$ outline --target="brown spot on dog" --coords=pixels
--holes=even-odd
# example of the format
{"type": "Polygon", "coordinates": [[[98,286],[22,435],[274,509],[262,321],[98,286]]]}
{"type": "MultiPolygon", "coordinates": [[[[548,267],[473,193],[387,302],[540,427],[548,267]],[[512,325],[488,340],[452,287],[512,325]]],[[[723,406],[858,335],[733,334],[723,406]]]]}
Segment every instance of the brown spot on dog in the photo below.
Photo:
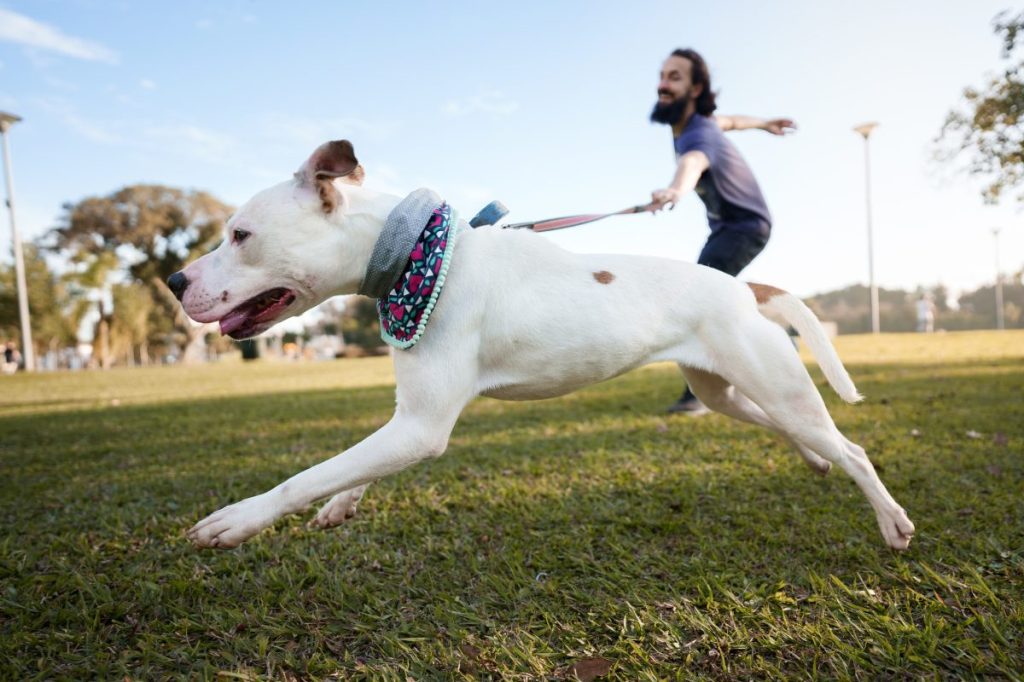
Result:
{"type": "Polygon", "coordinates": [[[613,274],[607,271],[603,270],[602,271],[594,272],[593,276],[596,281],[602,284],[608,284],[612,282],[615,278],[613,274]]]}
{"type": "Polygon", "coordinates": [[[227,302],[228,298],[229,295],[227,290],[224,290],[221,295],[219,299],[223,302],[227,302]]]}
{"type": "Polygon", "coordinates": [[[347,175],[341,177],[340,179],[344,182],[355,185],[360,186],[362,185],[365,178],[365,171],[361,164],[358,164],[352,172],[347,175]]]}
{"type": "Polygon", "coordinates": [[[765,303],[776,296],[789,293],[774,286],[747,282],[748,285],[754,293],[757,303],[761,304],[765,303]]]}
{"type": "Polygon", "coordinates": [[[331,179],[318,177],[316,180],[316,186],[323,210],[327,213],[331,213],[337,206],[338,193],[331,182],[331,179]]]}

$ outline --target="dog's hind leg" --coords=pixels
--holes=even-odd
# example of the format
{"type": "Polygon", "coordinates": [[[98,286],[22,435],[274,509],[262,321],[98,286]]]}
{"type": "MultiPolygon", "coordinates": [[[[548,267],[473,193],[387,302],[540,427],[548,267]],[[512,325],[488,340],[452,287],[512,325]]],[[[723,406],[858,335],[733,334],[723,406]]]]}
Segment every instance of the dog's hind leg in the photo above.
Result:
{"type": "Polygon", "coordinates": [[[368,484],[338,493],[322,506],[315,517],[310,521],[309,526],[324,529],[338,526],[355,515],[359,503],[369,484],[368,484]]]}
{"type": "Polygon", "coordinates": [[[757,405],[719,375],[702,370],[681,366],[684,376],[693,393],[710,409],[738,420],[768,428],[783,437],[801,456],[809,468],[816,473],[823,476],[829,473],[832,464],[792,439],[757,405]]]}
{"type": "Polygon", "coordinates": [[[834,424],[816,387],[779,327],[762,318],[745,322],[741,328],[729,330],[728,355],[721,358],[722,375],[761,408],[776,425],[794,442],[839,466],[851,476],[864,493],[875,512],[881,532],[890,547],[900,550],[908,548],[915,527],[903,509],[891,496],[880,479],[863,449],[846,439],[834,424]]]}

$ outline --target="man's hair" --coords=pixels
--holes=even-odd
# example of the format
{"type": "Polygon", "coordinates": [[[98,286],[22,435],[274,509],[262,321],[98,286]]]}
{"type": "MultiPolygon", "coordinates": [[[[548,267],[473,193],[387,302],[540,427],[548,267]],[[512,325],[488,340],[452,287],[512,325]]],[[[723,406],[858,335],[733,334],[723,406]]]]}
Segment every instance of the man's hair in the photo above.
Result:
{"type": "Polygon", "coordinates": [[[715,94],[712,90],[710,73],[706,63],[699,53],[692,49],[675,49],[671,56],[686,58],[691,64],[691,84],[696,85],[703,85],[702,90],[695,103],[696,107],[696,112],[704,116],[709,116],[716,110],[717,106],[715,99],[715,94]]]}

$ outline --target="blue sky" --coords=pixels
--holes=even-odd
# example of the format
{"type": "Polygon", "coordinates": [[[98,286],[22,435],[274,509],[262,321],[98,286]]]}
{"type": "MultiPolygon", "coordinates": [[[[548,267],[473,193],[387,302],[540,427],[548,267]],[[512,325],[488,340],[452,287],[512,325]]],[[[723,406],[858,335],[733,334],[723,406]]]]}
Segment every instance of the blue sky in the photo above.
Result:
{"type": "MultiPolygon", "coordinates": [[[[62,204],[140,181],[199,188],[237,205],[264,186],[286,179],[323,140],[349,138],[368,172],[367,185],[400,194],[429,185],[468,215],[494,197],[509,205],[513,221],[616,209],[642,202],[670,180],[674,166],[669,129],[647,123],[661,61],[675,47],[692,46],[706,55],[722,113],[794,117],[800,132],[783,139],[752,130],[729,134],[758,177],[776,221],[771,244],[742,275],[807,295],[867,280],[863,142],[850,128],[869,119],[882,123],[871,140],[877,280],[883,287],[941,283],[958,290],[994,280],[992,227],[1002,227],[1001,256],[1004,273],[1024,267],[1024,227],[1014,206],[984,207],[976,181],[931,163],[932,141],[965,85],[980,85],[1001,63],[990,19],[1007,5],[986,0],[881,2],[483,2],[301,3],[0,0],[0,108],[25,118],[10,134],[19,225],[24,237],[34,238],[56,223],[62,204]]],[[[693,195],[671,213],[617,218],[549,236],[573,251],[656,254],[694,261],[708,232],[702,206],[693,195]]],[[[0,226],[0,251],[9,258],[7,215],[0,226]]]]}

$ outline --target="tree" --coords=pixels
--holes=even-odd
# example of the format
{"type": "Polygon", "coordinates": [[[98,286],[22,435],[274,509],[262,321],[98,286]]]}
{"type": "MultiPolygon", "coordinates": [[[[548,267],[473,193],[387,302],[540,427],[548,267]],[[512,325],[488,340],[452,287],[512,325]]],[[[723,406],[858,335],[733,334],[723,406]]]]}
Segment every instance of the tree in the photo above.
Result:
{"type": "Polygon", "coordinates": [[[154,185],[132,185],[104,197],[89,197],[75,204],[66,204],[62,224],[51,232],[52,248],[66,254],[74,263],[89,264],[100,256],[115,256],[118,268],[126,280],[146,287],[155,305],[175,322],[176,331],[184,340],[186,360],[195,358],[203,339],[203,329],[191,323],[165,282],[168,277],[215,244],[232,209],[208,193],[154,185]]]}
{"type": "MultiPolygon", "coordinates": [[[[995,77],[981,90],[969,87],[964,90],[962,108],[949,113],[937,142],[941,144],[949,142],[949,147],[941,147],[938,155],[941,160],[950,161],[963,154],[967,154],[966,172],[986,178],[987,184],[982,192],[985,202],[996,203],[1004,192],[1024,184],[1024,128],[1021,124],[1024,113],[1024,62],[1016,58],[1015,52],[1024,38],[1024,12],[1013,16],[1003,12],[993,19],[994,32],[1001,37],[1003,45],[1002,56],[1008,63],[1002,73],[995,77]]],[[[1016,197],[1018,201],[1024,201],[1024,191],[1016,197]]]]}
{"type": "Polygon", "coordinates": [[[135,352],[137,348],[139,362],[144,365],[149,365],[149,339],[151,330],[149,322],[149,318],[154,306],[154,300],[147,289],[128,284],[114,285],[111,293],[113,312],[109,327],[111,352],[116,357],[124,356],[127,360],[126,364],[135,365],[135,352]]]}
{"type": "Polygon", "coordinates": [[[93,357],[103,369],[109,368],[113,361],[110,349],[109,331],[113,312],[111,306],[113,280],[118,274],[119,259],[113,251],[100,251],[96,253],[75,253],[75,268],[66,273],[63,278],[68,287],[77,319],[84,320],[86,316],[93,312],[98,313],[92,334],[93,347],[93,357]]]}
{"type": "Polygon", "coordinates": [[[375,300],[364,296],[351,296],[345,300],[345,307],[341,321],[341,331],[346,345],[353,345],[369,352],[377,352],[383,342],[380,335],[380,325],[375,300]]]}
{"type": "MultiPolygon", "coordinates": [[[[855,284],[840,290],[822,293],[806,299],[807,305],[822,319],[836,322],[839,334],[864,333],[871,331],[871,314],[868,302],[868,289],[865,285],[855,284]]],[[[914,303],[923,291],[916,294],[898,289],[887,289],[879,287],[879,313],[881,330],[885,332],[913,331],[916,326],[916,314],[914,303]]],[[[931,292],[934,298],[947,296],[944,289],[936,289],[931,292]]]]}
{"type": "MultiPolygon", "coordinates": [[[[965,321],[965,328],[994,328],[996,319],[995,285],[987,285],[961,295],[958,300],[959,309],[965,321]]],[[[1024,309],[1024,285],[1019,276],[1003,278],[1004,321],[1007,328],[1019,328],[1023,326],[1022,313],[1024,309]]]]}
{"type": "MultiPolygon", "coordinates": [[[[49,269],[35,246],[24,244],[24,259],[33,344],[37,353],[41,350],[65,345],[74,342],[77,324],[80,317],[72,310],[73,304],[64,285],[49,269]]],[[[11,266],[0,266],[0,337],[20,341],[20,323],[17,296],[15,268],[11,266]]]]}

